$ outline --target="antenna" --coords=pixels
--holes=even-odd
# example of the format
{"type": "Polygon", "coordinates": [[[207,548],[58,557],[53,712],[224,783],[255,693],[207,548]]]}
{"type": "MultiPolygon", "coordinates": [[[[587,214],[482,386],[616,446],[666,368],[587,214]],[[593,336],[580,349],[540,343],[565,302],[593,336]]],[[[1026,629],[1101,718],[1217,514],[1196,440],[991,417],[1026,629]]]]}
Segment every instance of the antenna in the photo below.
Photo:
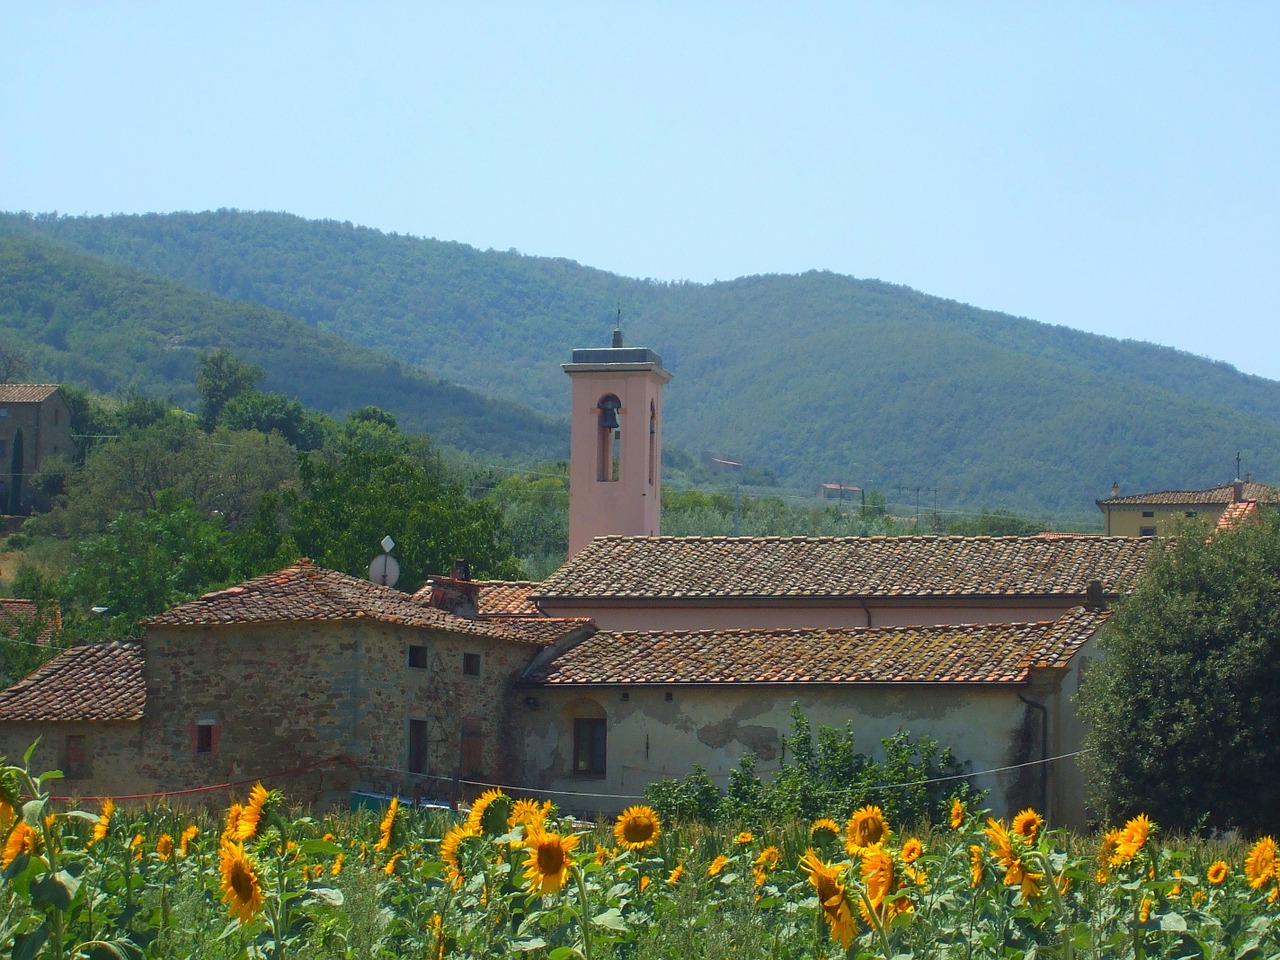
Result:
{"type": "Polygon", "coordinates": [[[1241,477],[1241,456],[1239,451],[1237,451],[1236,458],[1236,473],[1235,475],[1237,479],[1241,477]]]}
{"type": "Polygon", "coordinates": [[[621,306],[619,301],[617,307],[617,317],[614,332],[613,330],[612,347],[619,348],[623,346],[623,338],[621,328],[621,306]]]}

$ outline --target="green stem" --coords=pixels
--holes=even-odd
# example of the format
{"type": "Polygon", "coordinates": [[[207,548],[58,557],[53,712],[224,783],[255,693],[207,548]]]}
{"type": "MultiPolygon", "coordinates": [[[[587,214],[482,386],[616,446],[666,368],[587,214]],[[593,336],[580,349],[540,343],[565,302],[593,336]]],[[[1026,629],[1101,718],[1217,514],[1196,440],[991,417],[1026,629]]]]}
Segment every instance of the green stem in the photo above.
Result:
{"type": "Polygon", "coordinates": [[[590,905],[584,876],[580,868],[575,863],[571,869],[577,884],[580,907],[579,918],[583,939],[583,960],[592,960],[593,953],[589,911],[590,905]]]}

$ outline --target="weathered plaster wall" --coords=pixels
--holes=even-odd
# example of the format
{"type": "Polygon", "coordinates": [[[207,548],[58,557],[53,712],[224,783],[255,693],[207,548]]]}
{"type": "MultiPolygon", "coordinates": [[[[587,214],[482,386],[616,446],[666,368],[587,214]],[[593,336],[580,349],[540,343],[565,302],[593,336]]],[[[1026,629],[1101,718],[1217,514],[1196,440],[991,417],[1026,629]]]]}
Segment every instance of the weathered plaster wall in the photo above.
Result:
{"type": "MultiPolygon", "coordinates": [[[[1019,685],[849,685],[633,687],[624,701],[621,687],[585,689],[537,688],[538,708],[524,711],[525,784],[566,793],[559,801],[572,808],[614,811],[627,804],[653,780],[687,775],[697,763],[722,787],[729,772],[748,750],[760,756],[758,771],[767,777],[778,769],[782,739],[790,730],[790,704],[797,702],[814,727],[853,725],[860,749],[877,755],[881,739],[906,729],[913,737],[928,735],[951,749],[972,771],[989,770],[1040,758],[1039,713],[1018,699],[1019,685]],[[588,715],[598,705],[608,717],[608,763],[605,777],[587,777],[571,773],[573,717],[588,715]],[[607,794],[613,797],[571,797],[566,794],[607,794]]],[[[1040,802],[1037,767],[977,776],[976,786],[990,791],[987,804],[1002,815],[1040,802]]],[[[1043,687],[1037,696],[1048,699],[1052,691],[1043,687]]]]}
{"type": "Polygon", "coordinates": [[[713,603],[662,604],[659,600],[645,605],[628,606],[585,602],[580,604],[544,602],[541,606],[550,617],[590,617],[601,630],[774,629],[828,627],[836,628],[1037,622],[1057,619],[1082,601],[1063,598],[1041,602],[1021,601],[1016,605],[890,604],[869,600],[866,609],[854,600],[843,604],[781,601],[741,606],[713,603]]]}
{"type": "Polygon", "coordinates": [[[95,723],[23,723],[11,722],[0,724],[0,752],[10,764],[20,764],[27,749],[39,739],[39,743],[31,759],[31,770],[35,775],[58,769],[68,774],[64,779],[50,782],[54,795],[74,797],[126,795],[146,791],[145,782],[140,779],[138,768],[142,750],[143,724],[136,721],[95,723]],[[86,766],[79,777],[68,766],[68,737],[83,737],[86,766]]]}

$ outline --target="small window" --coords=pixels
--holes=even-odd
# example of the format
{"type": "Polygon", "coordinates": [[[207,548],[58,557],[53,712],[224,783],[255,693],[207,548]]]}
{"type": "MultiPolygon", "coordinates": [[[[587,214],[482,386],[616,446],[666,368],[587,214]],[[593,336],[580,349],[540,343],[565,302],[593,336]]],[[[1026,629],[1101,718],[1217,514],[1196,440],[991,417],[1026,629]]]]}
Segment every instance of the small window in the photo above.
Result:
{"type": "Polygon", "coordinates": [[[427,646],[415,645],[409,645],[409,667],[417,669],[427,669],[429,666],[429,649],[427,646]]]}
{"type": "Polygon", "coordinates": [[[196,728],[196,754],[209,754],[213,753],[214,747],[214,741],[215,723],[201,721],[196,728]]]}
{"type": "Polygon", "coordinates": [[[1142,518],[1154,518],[1154,511],[1142,511],[1142,518]]]}
{"type": "Polygon", "coordinates": [[[0,418],[7,418],[9,415],[9,411],[7,407],[0,407],[0,418]]]}
{"type": "Polygon", "coordinates": [[[424,775],[428,773],[428,722],[423,719],[410,718],[408,722],[408,771],[412,774],[424,775]]]}
{"type": "Polygon", "coordinates": [[[1184,517],[1189,519],[1197,517],[1196,511],[1184,511],[1184,517]]]}
{"type": "Polygon", "coordinates": [[[1156,536],[1156,527],[1152,526],[1141,526],[1138,534],[1142,537],[1152,537],[1156,536]]]}
{"type": "Polygon", "coordinates": [[[481,655],[478,653],[463,653],[463,675],[472,676],[478,677],[481,673],[481,655]]]}
{"type": "Polygon", "coordinates": [[[67,779],[82,779],[90,776],[91,772],[85,735],[68,735],[66,739],[64,765],[64,774],[67,779]]]}
{"type": "Polygon", "coordinates": [[[574,723],[574,772],[578,774],[597,776],[604,776],[606,772],[606,739],[607,721],[603,718],[575,718],[574,723]]]}

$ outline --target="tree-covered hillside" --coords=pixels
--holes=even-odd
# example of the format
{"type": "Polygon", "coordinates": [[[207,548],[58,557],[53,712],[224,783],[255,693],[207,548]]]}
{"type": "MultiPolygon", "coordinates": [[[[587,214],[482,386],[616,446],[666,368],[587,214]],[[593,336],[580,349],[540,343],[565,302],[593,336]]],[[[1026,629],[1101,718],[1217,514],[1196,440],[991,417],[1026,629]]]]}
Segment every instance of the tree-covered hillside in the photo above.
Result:
{"type": "Polygon", "coordinates": [[[1126,490],[1206,486],[1230,479],[1237,449],[1255,478],[1280,478],[1280,385],[1186,353],[1143,343],[1111,339],[984,311],[894,285],[825,273],[753,277],[715,284],[669,284],[622,278],[573,263],[394,235],[331,221],[308,221],[285,214],[223,212],[84,218],[3,216],[0,232],[44,235],[62,244],[177,280],[230,299],[251,301],[286,312],[318,330],[375,348],[465,386],[563,417],[569,386],[559,367],[574,347],[604,345],[620,304],[627,341],[654,347],[677,378],[667,390],[667,442],[689,450],[729,453],[798,487],[838,481],[877,488],[895,502],[947,508],[990,506],[1081,515],[1118,480],[1126,490]]]}
{"type": "Polygon", "coordinates": [[[561,456],[567,451],[567,427],[526,407],[493,399],[440,380],[386,352],[376,351],[314,328],[285,313],[250,302],[231,302],[180,283],[67,249],[38,236],[0,233],[0,331],[8,345],[27,353],[34,377],[110,394],[131,391],[194,407],[196,366],[200,355],[223,346],[266,371],[265,387],[297,398],[308,406],[338,416],[369,404],[397,413],[405,429],[429,432],[438,442],[461,450],[543,458],[561,456]]]}

